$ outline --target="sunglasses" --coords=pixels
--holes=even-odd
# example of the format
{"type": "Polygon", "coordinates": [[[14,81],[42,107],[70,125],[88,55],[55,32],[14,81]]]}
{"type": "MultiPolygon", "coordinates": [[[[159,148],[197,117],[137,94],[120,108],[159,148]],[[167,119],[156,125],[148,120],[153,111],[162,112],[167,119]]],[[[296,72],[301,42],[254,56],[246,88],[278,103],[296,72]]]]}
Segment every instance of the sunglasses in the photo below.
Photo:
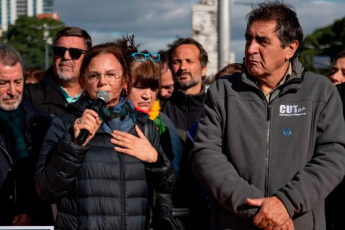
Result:
{"type": "Polygon", "coordinates": [[[160,54],[156,53],[134,53],[131,55],[136,61],[140,62],[144,62],[148,57],[152,62],[159,62],[160,60],[160,54]]]}
{"type": "Polygon", "coordinates": [[[86,53],[86,50],[75,48],[69,48],[58,46],[54,46],[52,47],[54,56],[61,57],[62,57],[66,54],[65,53],[67,49],[69,52],[70,57],[73,59],[79,59],[82,54],[86,53]]]}

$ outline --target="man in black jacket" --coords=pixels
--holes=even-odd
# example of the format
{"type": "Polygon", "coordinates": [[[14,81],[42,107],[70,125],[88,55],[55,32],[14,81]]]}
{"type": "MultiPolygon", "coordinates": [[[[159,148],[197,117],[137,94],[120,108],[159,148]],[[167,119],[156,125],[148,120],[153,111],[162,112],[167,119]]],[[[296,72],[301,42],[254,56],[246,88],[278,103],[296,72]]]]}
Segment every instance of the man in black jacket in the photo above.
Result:
{"type": "Polygon", "coordinates": [[[168,52],[170,69],[171,69],[176,85],[175,89],[171,97],[167,100],[161,103],[162,107],[161,111],[169,117],[177,128],[179,135],[183,143],[186,141],[186,131],[190,128],[193,123],[199,119],[202,113],[205,94],[205,89],[202,84],[202,80],[206,75],[208,59],[208,55],[200,43],[191,38],[180,38],[168,45],[169,49],[168,52]]]}
{"type": "Polygon", "coordinates": [[[58,32],[55,37],[53,45],[53,64],[45,73],[45,75],[39,83],[35,84],[27,84],[25,87],[24,98],[28,100],[30,104],[48,113],[53,117],[65,112],[68,103],[75,102],[79,97],[82,90],[79,83],[80,67],[86,51],[90,49],[92,45],[91,36],[84,30],[77,27],[67,27],[58,32]]]}
{"type": "Polygon", "coordinates": [[[185,222],[187,229],[208,229],[208,212],[202,191],[198,182],[193,178],[188,160],[188,155],[191,148],[191,141],[187,136],[187,131],[196,122],[198,121],[203,112],[203,106],[205,95],[205,89],[202,84],[202,80],[206,75],[208,59],[208,55],[206,51],[200,43],[191,38],[179,38],[168,46],[169,65],[176,83],[174,92],[169,99],[161,103],[162,110],[171,120],[177,129],[184,148],[180,164],[180,171],[175,193],[173,199],[175,207],[182,208],[190,208],[189,217],[185,222]]]}
{"type": "Polygon", "coordinates": [[[24,82],[22,60],[17,51],[10,47],[0,45],[0,146],[0,225],[53,225],[53,220],[50,205],[40,200],[35,190],[34,175],[41,145],[45,134],[50,124],[51,118],[47,115],[43,114],[32,107],[22,102],[22,97],[24,82]]]}

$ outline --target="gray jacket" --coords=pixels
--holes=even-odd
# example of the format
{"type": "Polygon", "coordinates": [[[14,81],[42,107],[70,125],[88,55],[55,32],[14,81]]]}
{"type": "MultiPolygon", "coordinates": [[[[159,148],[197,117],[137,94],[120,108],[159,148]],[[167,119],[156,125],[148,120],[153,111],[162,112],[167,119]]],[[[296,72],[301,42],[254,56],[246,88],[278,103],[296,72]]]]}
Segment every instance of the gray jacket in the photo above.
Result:
{"type": "Polygon", "coordinates": [[[196,138],[190,157],[194,175],[205,186],[212,198],[211,211],[212,229],[257,229],[252,223],[253,217],[259,209],[246,205],[246,198],[260,198],[272,196],[276,196],[282,201],[293,220],[296,230],[325,229],[324,204],[324,199],[344,177],[345,171],[345,128],[340,97],[336,89],[329,80],[322,76],[309,72],[305,72],[300,63],[296,59],[292,64],[292,74],[284,84],[276,89],[268,103],[255,82],[255,78],[248,76],[244,73],[225,77],[219,80],[209,88],[205,102],[205,114],[200,121],[196,138]]]}

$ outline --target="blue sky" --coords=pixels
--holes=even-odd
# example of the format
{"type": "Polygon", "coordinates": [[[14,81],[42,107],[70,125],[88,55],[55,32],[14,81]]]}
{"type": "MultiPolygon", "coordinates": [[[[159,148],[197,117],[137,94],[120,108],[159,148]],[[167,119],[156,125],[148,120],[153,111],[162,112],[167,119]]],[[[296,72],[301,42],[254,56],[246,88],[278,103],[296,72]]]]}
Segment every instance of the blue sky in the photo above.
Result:
{"type": "MultiPolygon", "coordinates": [[[[57,0],[55,3],[55,9],[60,15],[61,21],[65,22],[67,26],[77,26],[86,29],[90,34],[95,44],[110,41],[126,33],[134,34],[137,42],[142,44],[141,48],[144,48],[154,52],[165,48],[167,44],[175,40],[176,36],[185,37],[191,36],[191,10],[192,6],[201,0],[103,0],[99,1],[91,0],[57,0]]],[[[294,7],[300,20],[305,35],[309,34],[318,28],[330,25],[337,19],[345,17],[345,0],[286,0],[284,1],[294,7]]],[[[230,47],[231,51],[235,53],[237,63],[242,60],[244,49],[244,35],[246,23],[245,18],[246,14],[251,10],[250,6],[242,3],[257,3],[262,2],[259,0],[232,0],[231,9],[231,42],[230,47]]]]}

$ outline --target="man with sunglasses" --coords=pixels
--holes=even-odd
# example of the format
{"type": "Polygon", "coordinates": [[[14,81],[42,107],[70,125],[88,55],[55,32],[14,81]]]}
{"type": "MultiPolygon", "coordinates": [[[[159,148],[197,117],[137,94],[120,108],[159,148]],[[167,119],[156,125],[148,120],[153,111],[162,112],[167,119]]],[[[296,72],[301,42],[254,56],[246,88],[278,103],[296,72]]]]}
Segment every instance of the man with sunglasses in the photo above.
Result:
{"type": "Polygon", "coordinates": [[[92,43],[90,35],[83,29],[76,27],[67,27],[58,32],[55,37],[53,45],[53,64],[49,69],[45,71],[45,75],[39,83],[35,84],[28,84],[25,86],[24,97],[30,103],[36,107],[48,113],[53,117],[65,112],[68,104],[77,100],[81,93],[81,88],[79,83],[80,67],[85,54],[91,47],[92,43]]]}
{"type": "Polygon", "coordinates": [[[171,97],[174,90],[174,82],[171,70],[170,69],[168,61],[168,56],[167,51],[160,51],[161,60],[160,61],[160,85],[158,97],[159,98],[163,100],[165,100],[171,97]]]}

